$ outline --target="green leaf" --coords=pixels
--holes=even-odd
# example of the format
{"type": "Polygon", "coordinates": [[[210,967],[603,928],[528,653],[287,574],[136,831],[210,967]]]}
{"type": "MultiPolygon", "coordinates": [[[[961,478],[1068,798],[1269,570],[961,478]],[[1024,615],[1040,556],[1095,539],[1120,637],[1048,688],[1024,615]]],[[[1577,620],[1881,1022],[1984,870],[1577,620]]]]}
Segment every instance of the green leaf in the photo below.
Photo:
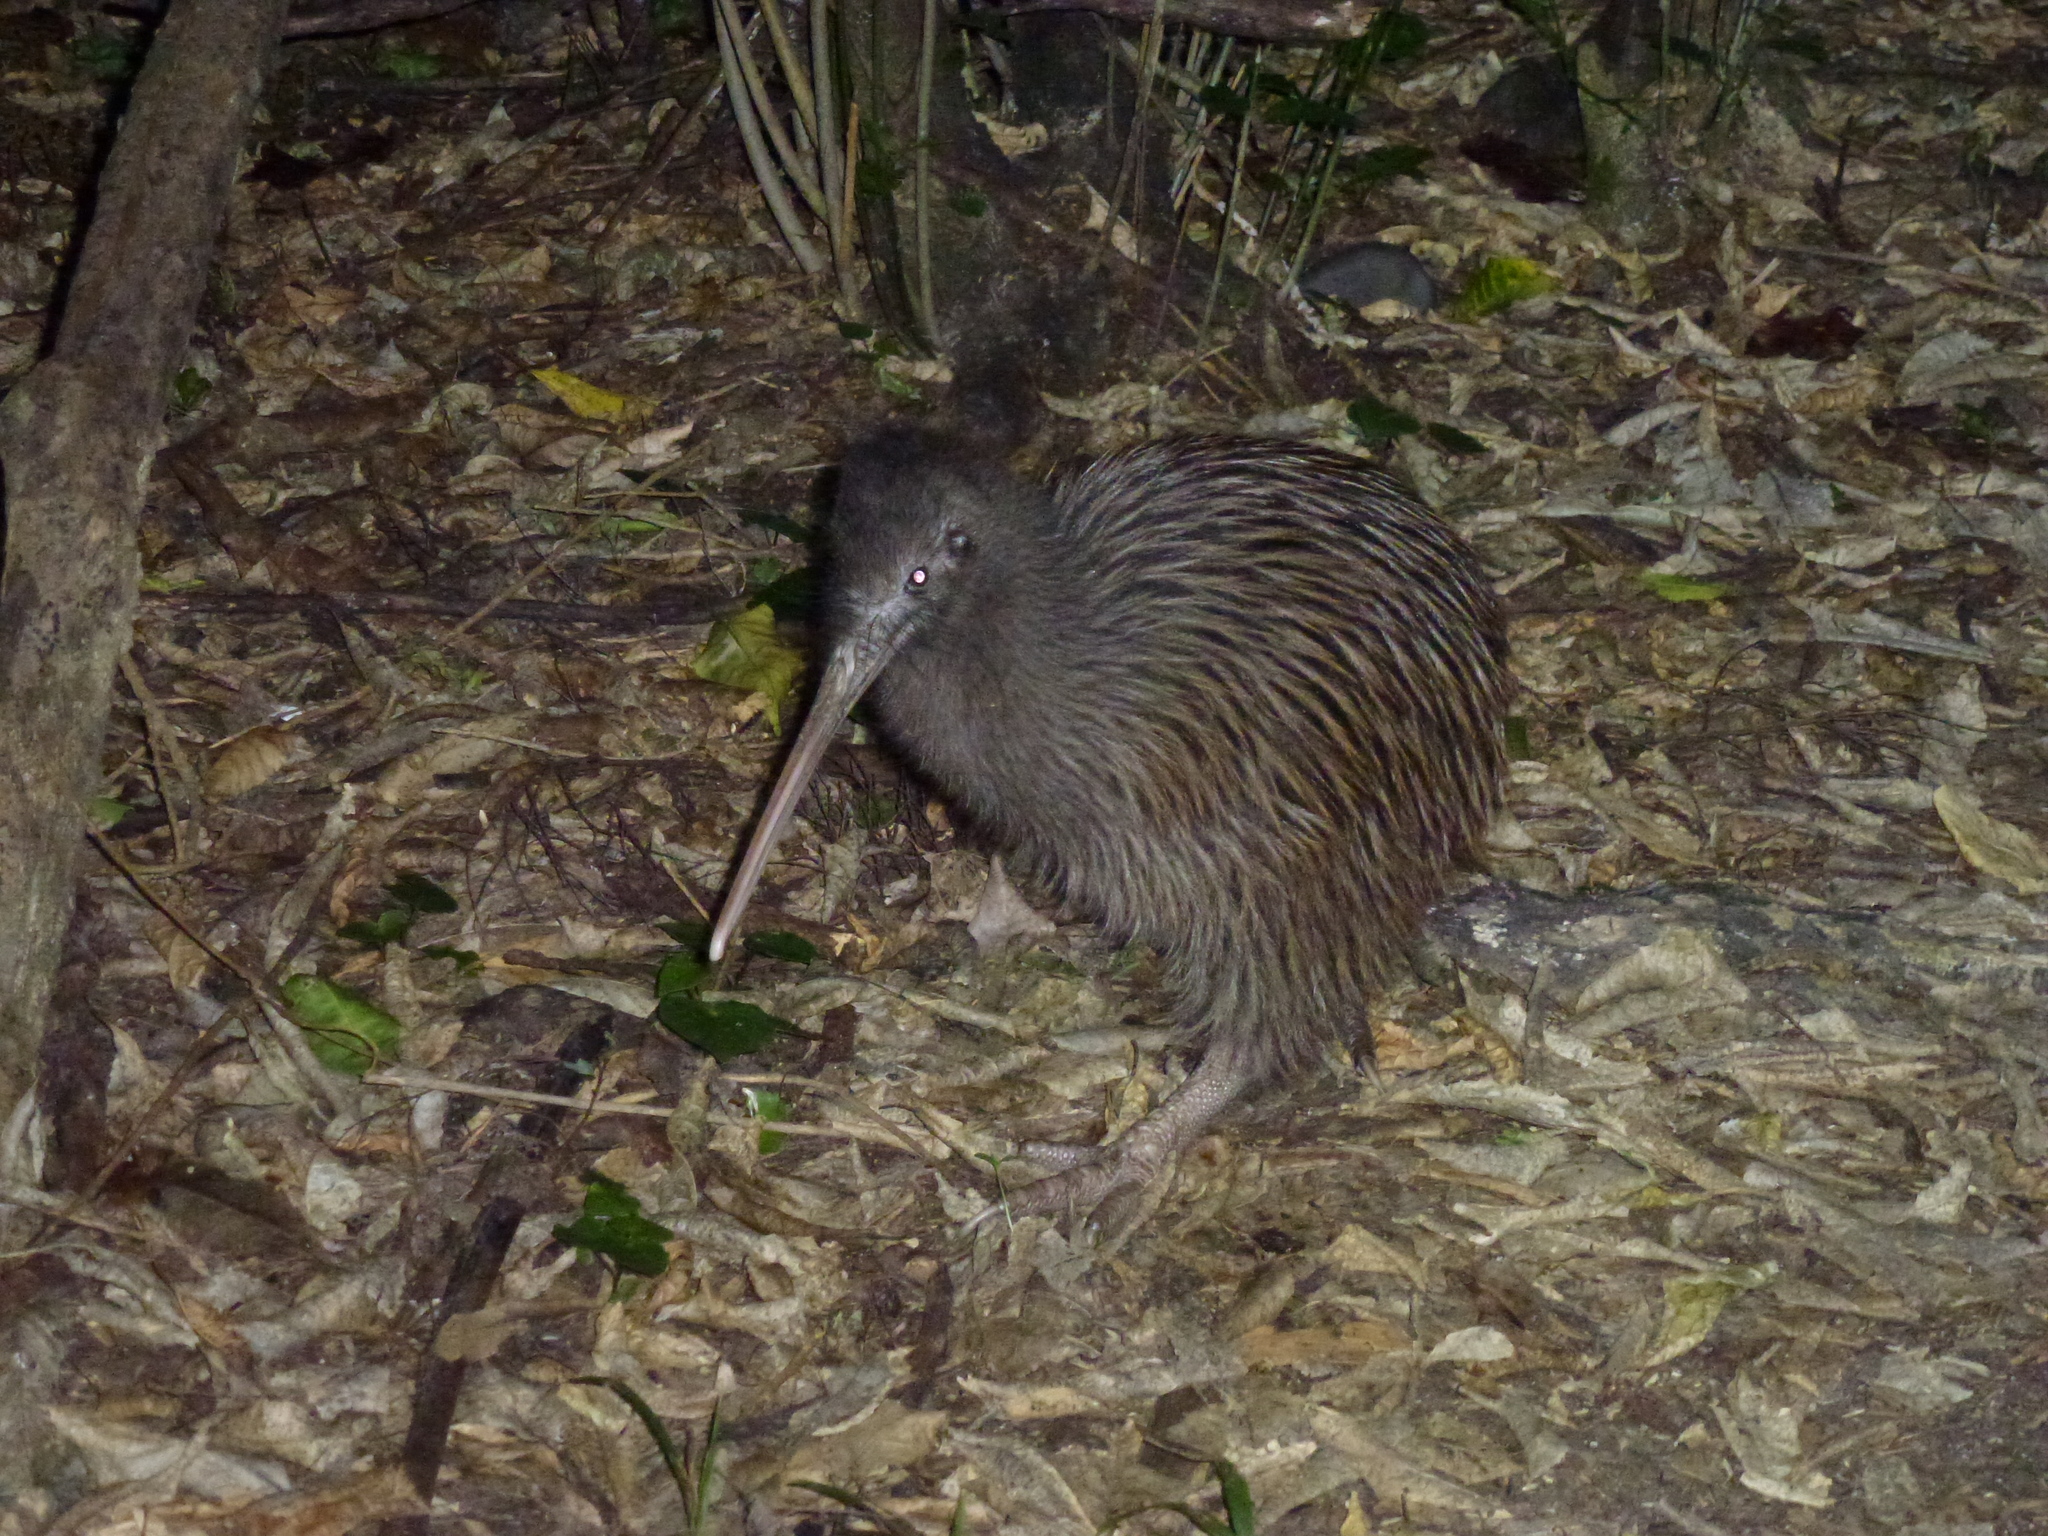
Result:
{"type": "Polygon", "coordinates": [[[1448,424],[1432,423],[1425,430],[1427,436],[1441,448],[1455,455],[1467,456],[1486,452],[1486,445],[1480,440],[1448,424]]]}
{"type": "Polygon", "coordinates": [[[875,373],[876,382],[884,392],[901,401],[912,404],[924,404],[924,397],[911,382],[886,369],[876,368],[875,373]]]}
{"type": "Polygon", "coordinates": [[[837,326],[842,338],[855,341],[870,340],[875,334],[874,327],[859,322],[842,322],[837,326]]]}
{"type": "Polygon", "coordinates": [[[665,38],[688,34],[700,34],[709,28],[702,6],[689,0],[655,0],[650,9],[656,35],[665,38]]]}
{"type": "Polygon", "coordinates": [[[393,80],[418,82],[437,79],[444,73],[444,62],[439,55],[422,50],[393,47],[382,50],[376,57],[374,66],[378,72],[393,80]]]}
{"type": "Polygon", "coordinates": [[[405,938],[416,918],[416,914],[401,907],[387,909],[371,920],[350,922],[337,929],[339,936],[370,948],[382,949],[405,938]]]}
{"type": "Polygon", "coordinates": [[[1553,291],[1558,287],[1557,279],[1534,261],[1519,257],[1495,256],[1487,259],[1472,275],[1452,309],[1460,319],[1473,320],[1497,313],[1522,300],[1553,291]]]}
{"type": "Polygon", "coordinates": [[[1200,92],[1198,98],[1199,104],[1208,111],[1220,117],[1232,119],[1241,119],[1250,106],[1250,97],[1232,91],[1220,84],[1211,84],[1200,92]]]}
{"type": "Polygon", "coordinates": [[[1211,1464],[1218,1480],[1228,1519],[1228,1529],[1232,1536],[1255,1536],[1256,1522],[1249,1487],[1244,1477],[1229,1460],[1220,1458],[1211,1464]]]}
{"type": "Polygon", "coordinates": [[[774,611],[761,603],[736,616],[713,625],[707,643],[694,664],[695,674],[706,680],[761,693],[768,700],[767,712],[771,727],[780,730],[780,709],[802,667],[803,655],[776,638],[774,611]]]}
{"type": "Polygon", "coordinates": [[[101,796],[94,797],[88,802],[87,811],[89,824],[97,831],[104,832],[110,831],[126,817],[131,809],[128,804],[116,798],[101,796]]]}
{"type": "Polygon", "coordinates": [[[798,544],[809,544],[813,537],[813,528],[779,513],[762,510],[741,513],[741,521],[749,525],[764,528],[782,538],[798,544]]]}
{"type": "Polygon", "coordinates": [[[188,367],[179,371],[172,380],[172,407],[179,414],[189,414],[198,409],[211,392],[213,382],[195,368],[188,367]]]}
{"type": "Polygon", "coordinates": [[[663,996],[654,1016],[662,1026],[690,1044],[724,1062],[759,1051],[781,1033],[791,1030],[789,1023],[749,1003],[734,1000],[707,1002],[689,990],[663,996]]]}
{"type": "Polygon", "coordinates": [[[455,898],[432,880],[414,871],[405,871],[385,887],[388,895],[400,905],[420,914],[452,914],[459,909],[455,898]]]}
{"type": "Polygon", "coordinates": [[[1510,759],[1523,761],[1532,760],[1534,756],[1526,716],[1509,716],[1504,722],[1505,743],[1510,759]]]}
{"type": "Polygon", "coordinates": [[[818,950],[816,945],[796,934],[778,931],[765,931],[749,934],[744,941],[744,947],[748,952],[768,958],[786,961],[797,964],[810,964],[818,958],[818,950]]]}
{"type": "Polygon", "coordinates": [[[700,919],[664,921],[655,925],[685,947],[700,955],[706,953],[712,925],[700,919]]]}
{"type": "Polygon", "coordinates": [[[1416,418],[1369,395],[1361,395],[1352,402],[1347,412],[1347,418],[1362,445],[1372,446],[1389,442],[1398,437],[1419,432],[1421,424],[1416,418]]]}
{"type": "Polygon", "coordinates": [[[472,974],[481,969],[481,956],[476,952],[463,950],[444,945],[429,945],[419,951],[426,958],[453,960],[465,974],[472,974]]]}
{"type": "Polygon", "coordinates": [[[989,207],[988,199],[981,192],[971,189],[960,189],[949,200],[949,205],[955,213],[968,218],[978,218],[986,215],[989,207]]]}
{"type": "Polygon", "coordinates": [[[662,999],[676,993],[692,993],[699,989],[712,973],[712,967],[701,956],[701,949],[693,947],[672,951],[661,963],[656,976],[656,996],[662,999]]]}
{"type": "Polygon", "coordinates": [[[1360,155],[1351,163],[1350,172],[1356,179],[1372,184],[1388,181],[1397,176],[1417,177],[1421,167],[1430,157],[1430,151],[1419,146],[1407,144],[1381,145],[1360,155]]]}
{"type": "Polygon", "coordinates": [[[1336,103],[1297,95],[1291,95],[1275,101],[1267,108],[1267,117],[1273,122],[1292,126],[1296,125],[1320,131],[1333,132],[1348,131],[1354,124],[1354,115],[1336,103]]]}
{"type": "Polygon", "coordinates": [[[856,194],[861,198],[878,200],[891,198],[904,179],[904,172],[900,166],[888,161],[864,157],[857,166],[855,173],[856,194]]]}
{"type": "Polygon", "coordinates": [[[1672,574],[1644,572],[1641,577],[1643,584],[1658,596],[1670,602],[1707,602],[1720,599],[1728,595],[1732,589],[1725,584],[1700,580],[1690,577],[1672,574]]]}
{"type": "Polygon", "coordinates": [[[750,603],[769,607],[778,619],[800,619],[809,614],[816,605],[817,578],[815,569],[807,566],[790,570],[752,591],[749,598],[750,603]]]}
{"type": "Polygon", "coordinates": [[[648,1403],[626,1383],[615,1377],[573,1377],[577,1384],[607,1387],[624,1401],[649,1433],[686,1507],[691,1504],[693,1482],[685,1452],[679,1450],[663,1422],[648,1403]]]}
{"type": "Polygon", "coordinates": [[[586,1176],[587,1187],[582,1214],[573,1222],[556,1226],[552,1232],[557,1241],[610,1259],[618,1268],[632,1274],[654,1277],[664,1274],[670,1262],[664,1246],[673,1233],[643,1216],[638,1200],[617,1182],[594,1173],[586,1176]]]}
{"type": "Polygon", "coordinates": [[[146,46],[121,35],[103,34],[89,34],[73,41],[70,52],[78,65],[96,78],[109,81],[125,79],[140,67],[146,46]]]}
{"type": "Polygon", "coordinates": [[[279,989],[290,1009],[294,1021],[307,1036],[313,1055],[327,1067],[359,1077],[379,1061],[392,1058],[403,1031],[398,1021],[357,991],[310,973],[286,977],[279,989]]]}
{"type": "Polygon", "coordinates": [[[1384,8],[1377,13],[1360,40],[1368,46],[1377,48],[1377,62],[1383,65],[1407,62],[1420,56],[1425,50],[1429,36],[1429,28],[1419,17],[1398,9],[1384,8]]]}
{"type": "MultiPolygon", "coordinates": [[[[781,1096],[769,1090],[750,1087],[744,1090],[749,1113],[755,1118],[764,1122],[787,1122],[790,1117],[788,1105],[781,1096]]],[[[764,1129],[758,1133],[758,1150],[764,1156],[780,1150],[787,1140],[785,1133],[764,1129]]]]}

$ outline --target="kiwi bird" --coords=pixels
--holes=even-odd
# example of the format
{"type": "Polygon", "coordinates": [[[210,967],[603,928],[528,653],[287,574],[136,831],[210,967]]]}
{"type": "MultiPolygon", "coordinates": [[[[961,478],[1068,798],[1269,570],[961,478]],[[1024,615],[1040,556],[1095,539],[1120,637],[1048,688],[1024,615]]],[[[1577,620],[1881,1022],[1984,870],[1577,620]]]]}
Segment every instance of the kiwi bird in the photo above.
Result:
{"type": "Polygon", "coordinates": [[[890,430],[856,447],[845,461],[830,518],[822,597],[825,656],[815,699],[738,868],[710,945],[717,958],[835,730],[863,695],[907,761],[1002,851],[1115,932],[1159,951],[1171,1013],[1203,1047],[1200,1065],[1151,1115],[1107,1148],[1031,1152],[1063,1171],[1011,1194],[1012,1211],[1088,1208],[1119,1188],[1153,1181],[1218,1112],[1256,1085],[1300,1071],[1337,1038],[1362,1032],[1367,1002],[1499,805],[1508,653],[1499,605],[1468,545],[1398,482],[1342,454],[1313,447],[1222,436],[1169,438],[1110,454],[1047,486],[1032,484],[916,430],[890,430]]]}

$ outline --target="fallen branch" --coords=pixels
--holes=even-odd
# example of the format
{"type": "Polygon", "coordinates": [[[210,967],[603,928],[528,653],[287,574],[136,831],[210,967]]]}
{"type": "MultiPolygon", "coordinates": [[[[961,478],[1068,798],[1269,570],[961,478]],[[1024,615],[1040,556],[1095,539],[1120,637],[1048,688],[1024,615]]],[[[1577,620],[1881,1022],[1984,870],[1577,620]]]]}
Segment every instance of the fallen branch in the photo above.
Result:
{"type": "Polygon", "coordinates": [[[96,790],[115,667],[130,643],[139,576],[137,534],[147,468],[162,440],[171,377],[184,358],[248,126],[268,72],[284,14],[284,0],[177,0],[155,36],[100,182],[54,348],[0,404],[0,465],[5,469],[7,546],[0,574],[0,1104],[11,1103],[30,1083],[69,913],[85,803],[96,790]]]}

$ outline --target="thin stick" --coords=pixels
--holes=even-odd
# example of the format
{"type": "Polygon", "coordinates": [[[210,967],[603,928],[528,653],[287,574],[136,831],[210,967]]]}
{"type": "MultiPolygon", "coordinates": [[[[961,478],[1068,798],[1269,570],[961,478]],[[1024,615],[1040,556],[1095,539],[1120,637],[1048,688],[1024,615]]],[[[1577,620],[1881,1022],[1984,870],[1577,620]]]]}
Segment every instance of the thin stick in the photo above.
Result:
{"type": "Polygon", "coordinates": [[[728,94],[756,180],[782,235],[799,265],[809,275],[822,271],[826,261],[807,236],[789,199],[762,133],[740,59],[741,35],[728,22],[729,0],[712,6],[728,94]]]}
{"type": "MultiPolygon", "coordinates": [[[[745,41],[745,31],[740,21],[736,0],[716,0],[715,8],[724,21],[723,36],[733,40],[731,60],[738,65],[754,115],[767,136],[790,180],[821,222],[825,219],[822,195],[804,157],[794,148],[775,112],[757,63],[745,41]]],[[[735,89],[733,98],[738,106],[738,93],[735,89]]]]}
{"type": "MultiPolygon", "coordinates": [[[[842,202],[839,236],[842,244],[835,249],[835,259],[841,267],[843,284],[851,282],[852,260],[852,232],[855,226],[855,201],[860,148],[860,106],[857,100],[848,104],[844,159],[845,171],[841,190],[842,202]]],[[[856,298],[858,294],[858,283],[852,283],[856,298]]]]}
{"type": "Polygon", "coordinates": [[[816,139],[822,190],[827,206],[827,238],[841,296],[843,319],[858,322],[863,316],[859,280],[852,261],[853,197],[851,151],[842,145],[836,129],[839,118],[836,85],[836,60],[833,47],[828,0],[809,0],[811,66],[819,128],[816,139]]]}
{"type": "MultiPolygon", "coordinates": [[[[1164,0],[1154,0],[1153,13],[1142,40],[1143,59],[1137,84],[1130,128],[1120,160],[1118,174],[1110,197],[1104,235],[1104,244],[1111,244],[1124,195],[1132,189],[1141,156],[1147,109],[1157,72],[1164,31],[1164,0]]],[[[1135,241],[1143,198],[1141,189],[1134,198],[1130,226],[1135,241]]]]}
{"type": "Polygon", "coordinates": [[[930,220],[930,109],[933,80],[937,25],[937,0],[924,0],[918,68],[914,200],[918,309],[918,321],[928,345],[936,348],[939,342],[931,279],[930,220]]]}
{"type": "Polygon", "coordinates": [[[1229,189],[1218,225],[1215,259],[1198,335],[1206,339],[1212,319],[1234,223],[1239,192],[1244,183],[1249,141],[1255,108],[1257,83],[1264,52],[1262,44],[1255,47],[1246,81],[1245,108],[1239,132],[1229,189]]]}
{"type": "Polygon", "coordinates": [[[813,97],[812,84],[800,62],[778,0],[757,0],[758,12],[765,23],[804,130],[814,145],[822,143],[822,135],[830,131],[823,124],[813,97]]]}

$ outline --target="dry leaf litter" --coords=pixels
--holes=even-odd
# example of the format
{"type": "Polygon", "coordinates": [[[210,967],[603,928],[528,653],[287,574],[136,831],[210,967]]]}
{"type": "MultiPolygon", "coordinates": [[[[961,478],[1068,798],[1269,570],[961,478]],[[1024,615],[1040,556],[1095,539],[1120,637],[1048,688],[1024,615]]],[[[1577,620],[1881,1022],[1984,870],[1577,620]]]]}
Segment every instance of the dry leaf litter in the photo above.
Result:
{"type": "MultiPolygon", "coordinates": [[[[1090,448],[1174,428],[1250,427],[1348,443],[1345,396],[1359,389],[1478,441],[1464,456],[1412,434],[1386,455],[1461,523],[1512,606],[1523,727],[1491,870],[1435,919],[1428,953],[1374,1016],[1379,1081],[1342,1062],[1259,1101],[1201,1144],[1146,1222],[1112,1235],[971,1217],[1000,1197],[1012,1135],[1091,1140],[1138,1118],[1186,1069],[1147,1001],[1149,960],[1026,898],[970,940],[987,863],[871,743],[843,748],[773,873],[756,925],[809,939],[813,962],[752,956],[710,995],[748,1000],[801,1031],[723,1067],[647,1022],[670,933],[712,907],[802,693],[770,697],[699,676],[712,618],[793,565],[837,447],[933,374],[853,340],[776,241],[725,123],[638,203],[614,210],[662,116],[681,107],[336,97],[325,130],[376,151],[294,189],[243,183],[204,346],[213,511],[160,469],[144,549],[148,594],[107,757],[113,849],[212,948],[358,988],[404,1026],[394,1057],[367,1081],[301,1073],[203,947],[104,868],[94,879],[115,1132],[144,1128],[124,1171],[82,1208],[35,1194],[29,1126],[10,1127],[4,1198],[49,1219],[1,1270],[0,1532],[348,1530],[410,1507],[395,1466],[427,1348],[470,1361],[436,1507],[469,1531],[680,1530],[678,1492],[609,1378],[632,1386],[680,1439],[719,1415],[717,1530],[874,1529],[801,1481],[841,1487],[908,1531],[1075,1533],[1175,1500],[1213,1510],[1217,1458],[1243,1472],[1265,1531],[1468,1530],[1997,1533],[2048,1531],[2048,1032],[2048,393],[2048,226],[2042,219],[2043,94],[1994,61],[2048,46],[2038,15],[1880,6],[1825,13],[1838,52],[1906,60],[1933,35],[1961,68],[1810,80],[1777,162],[1700,171],[1726,216],[1684,251],[1623,259],[1566,204],[1521,204],[1448,149],[1338,227],[1416,248],[1443,274],[1493,254],[1529,257],[1558,276],[1555,293],[1488,320],[1290,318],[1341,388],[1295,400],[1170,339],[1099,395],[1051,402],[1090,448]],[[671,1233],[665,1274],[629,1281],[557,1240],[599,1173],[671,1233]],[[489,1303],[433,1330],[452,1254],[489,1190],[526,1210],[489,1303]],[[340,938],[409,873],[455,896],[382,949],[340,938]],[[1825,360],[1752,345],[1761,331],[1838,310],[1856,339],[1825,360]],[[632,627],[509,618],[524,601],[685,612],[632,627]],[[355,588],[459,595],[480,618],[352,604],[355,588]],[[748,1110],[765,1088],[788,1103],[777,1151],[748,1110]],[[547,1091],[619,1112],[544,1111],[495,1091],[547,1091]],[[272,610],[223,611],[195,593],[278,593],[272,610]],[[571,1036],[604,1044],[562,1084],[571,1036]]],[[[1503,17],[1382,90],[1412,137],[1447,134],[1516,38],[1503,17]]],[[[33,257],[69,195],[25,174],[9,184],[7,362],[26,367],[45,290],[33,257]]],[[[9,76],[14,109],[88,122],[57,67],[9,76]]]]}

